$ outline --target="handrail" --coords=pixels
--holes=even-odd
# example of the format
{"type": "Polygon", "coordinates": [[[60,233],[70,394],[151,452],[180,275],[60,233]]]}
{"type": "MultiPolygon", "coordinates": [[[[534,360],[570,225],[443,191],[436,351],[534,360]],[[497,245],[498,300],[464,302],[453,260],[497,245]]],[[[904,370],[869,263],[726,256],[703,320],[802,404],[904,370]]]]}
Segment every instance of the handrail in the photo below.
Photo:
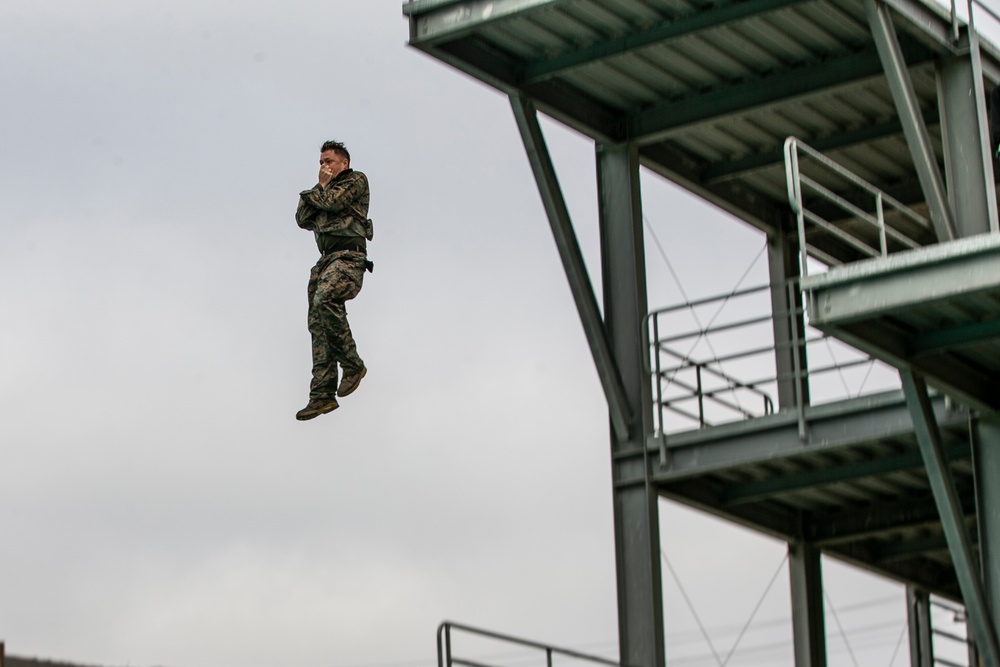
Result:
{"type": "MultiPolygon", "coordinates": [[[[975,26],[975,12],[976,8],[980,9],[1000,24],[1000,13],[998,13],[980,0],[967,0],[968,24],[970,35],[978,37],[978,31],[975,26]]],[[[956,41],[960,38],[960,18],[957,11],[957,0],[951,0],[952,39],[956,41]]]]}
{"type": "Polygon", "coordinates": [[[784,145],[787,193],[790,205],[796,217],[800,251],[800,269],[803,276],[808,275],[808,261],[810,254],[829,264],[839,263],[834,257],[813,246],[809,245],[806,226],[807,221],[820,228],[863,254],[873,257],[889,254],[889,239],[906,248],[917,248],[920,244],[900,231],[886,224],[885,209],[887,205],[899,214],[921,228],[930,228],[929,220],[849,170],[790,135],[784,145]],[[879,240],[878,249],[806,208],[803,193],[803,187],[835,207],[876,231],[879,240]],[[809,158],[813,163],[871,197],[875,213],[869,213],[811,177],[802,174],[800,163],[800,153],[809,158]]]}
{"type": "Polygon", "coordinates": [[[458,630],[466,633],[513,644],[545,652],[546,662],[546,667],[553,667],[553,655],[558,655],[599,664],[609,667],[627,667],[609,659],[584,653],[571,649],[558,647],[475,627],[444,620],[439,626],[437,632],[438,667],[451,667],[455,665],[461,665],[465,667],[494,667],[468,658],[460,658],[453,656],[451,648],[451,630],[458,630]]]}
{"type": "Polygon", "coordinates": [[[820,348],[831,343],[830,337],[804,324],[805,313],[798,296],[798,279],[776,285],[766,284],[652,310],[645,318],[643,332],[650,353],[647,368],[652,380],[657,431],[662,437],[668,431],[667,420],[671,414],[704,428],[728,421],[750,419],[775,414],[779,387],[788,388],[788,403],[781,409],[796,409],[801,438],[808,438],[805,410],[816,391],[809,388],[816,378],[839,374],[841,383],[822,381],[816,387],[834,400],[861,396],[867,377],[861,383],[861,388],[850,389],[844,371],[875,362],[870,357],[837,344],[841,354],[820,348]],[[724,305],[730,304],[741,311],[718,322],[724,305]],[[783,338],[775,340],[775,330],[788,332],[783,338]],[[780,356],[788,361],[780,370],[776,361],[780,356]],[[715,312],[703,322],[697,314],[715,312]],[[773,300],[779,295],[784,304],[776,306],[773,300]]]}

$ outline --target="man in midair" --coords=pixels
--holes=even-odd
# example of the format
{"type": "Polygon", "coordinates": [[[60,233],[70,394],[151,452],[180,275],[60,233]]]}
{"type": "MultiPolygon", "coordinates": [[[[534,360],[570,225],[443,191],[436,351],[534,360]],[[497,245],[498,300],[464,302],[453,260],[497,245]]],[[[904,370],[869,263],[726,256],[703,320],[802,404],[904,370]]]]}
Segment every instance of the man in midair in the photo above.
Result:
{"type": "Polygon", "coordinates": [[[321,256],[311,271],[308,287],[308,326],[312,339],[312,376],[308,405],[296,414],[296,420],[305,421],[339,408],[336,396],[346,396],[355,390],[366,373],[366,367],[358,355],[347,318],[346,303],[360,292],[366,267],[371,272],[372,265],[367,260],[366,241],[371,238],[371,224],[367,217],[369,206],[369,188],[366,175],[350,168],[350,155],[343,143],[328,140],[321,146],[319,180],[313,188],[301,192],[295,220],[301,228],[313,231],[321,256]],[[338,385],[338,364],[344,376],[338,385]]]}

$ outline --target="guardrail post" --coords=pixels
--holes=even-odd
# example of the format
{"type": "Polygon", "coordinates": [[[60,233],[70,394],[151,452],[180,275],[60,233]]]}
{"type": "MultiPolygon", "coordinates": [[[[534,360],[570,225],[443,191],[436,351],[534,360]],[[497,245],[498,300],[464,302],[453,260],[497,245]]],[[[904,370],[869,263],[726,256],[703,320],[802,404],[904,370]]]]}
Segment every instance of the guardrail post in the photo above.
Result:
{"type": "Polygon", "coordinates": [[[906,591],[909,644],[911,667],[934,667],[934,656],[932,636],[929,597],[927,593],[911,586],[907,586],[906,591]]]}
{"type": "Polygon", "coordinates": [[[438,667],[451,667],[452,662],[450,633],[451,627],[449,622],[444,622],[439,625],[437,633],[437,641],[438,667]]]}
{"type": "Polygon", "coordinates": [[[702,364],[695,364],[696,378],[696,393],[698,405],[699,423],[699,427],[703,428],[706,424],[704,413],[704,404],[702,378],[702,364]]]}
{"type": "MultiPolygon", "coordinates": [[[[798,236],[799,259],[800,265],[798,270],[794,271],[794,275],[808,275],[808,246],[806,236],[804,211],[801,188],[800,169],[798,154],[798,141],[793,137],[788,137],[784,143],[786,176],[789,200],[796,218],[796,225],[798,236]]],[[[783,231],[778,233],[784,235],[783,231]]]]}
{"type": "Polygon", "coordinates": [[[880,253],[882,257],[887,256],[888,252],[886,232],[882,193],[879,191],[876,195],[876,211],[877,215],[880,244],[880,253]]]}

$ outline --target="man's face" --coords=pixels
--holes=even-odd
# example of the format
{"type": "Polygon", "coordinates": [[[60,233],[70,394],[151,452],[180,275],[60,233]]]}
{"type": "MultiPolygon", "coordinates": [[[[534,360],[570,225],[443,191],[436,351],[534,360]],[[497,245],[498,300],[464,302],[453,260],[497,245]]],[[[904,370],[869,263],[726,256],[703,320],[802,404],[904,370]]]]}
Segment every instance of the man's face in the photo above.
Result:
{"type": "Polygon", "coordinates": [[[344,158],[340,156],[333,150],[329,150],[321,152],[320,161],[321,168],[331,173],[334,178],[348,167],[348,161],[344,158]]]}

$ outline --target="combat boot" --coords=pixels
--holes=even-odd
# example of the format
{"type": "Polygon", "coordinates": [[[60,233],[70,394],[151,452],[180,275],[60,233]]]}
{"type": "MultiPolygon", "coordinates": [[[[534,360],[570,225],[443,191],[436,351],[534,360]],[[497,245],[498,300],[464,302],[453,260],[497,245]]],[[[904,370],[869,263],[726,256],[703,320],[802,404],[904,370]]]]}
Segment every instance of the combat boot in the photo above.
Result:
{"type": "Polygon", "coordinates": [[[296,413],[296,419],[300,421],[305,421],[330,412],[338,408],[339,404],[335,398],[329,397],[330,398],[311,399],[306,407],[296,413]]]}
{"type": "Polygon", "coordinates": [[[356,390],[361,380],[366,374],[366,367],[362,366],[360,370],[352,374],[345,374],[337,390],[337,395],[343,397],[348,395],[356,390]]]}

